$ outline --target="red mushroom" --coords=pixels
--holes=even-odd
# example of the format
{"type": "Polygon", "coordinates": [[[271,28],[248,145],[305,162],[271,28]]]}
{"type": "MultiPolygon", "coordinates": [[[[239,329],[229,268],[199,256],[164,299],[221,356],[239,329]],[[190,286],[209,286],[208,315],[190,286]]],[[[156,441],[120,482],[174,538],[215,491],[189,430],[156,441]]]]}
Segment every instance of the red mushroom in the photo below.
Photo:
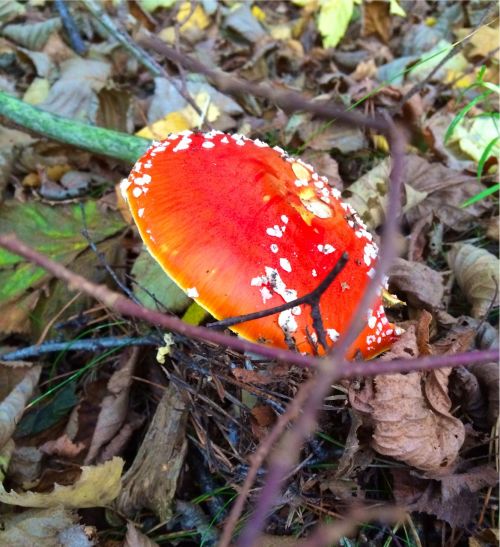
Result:
{"type": "MultiPolygon", "coordinates": [[[[176,283],[217,319],[245,314],[280,305],[312,291],[331,270],[345,250],[349,256],[347,264],[321,298],[321,315],[328,342],[334,343],[348,325],[366,286],[373,274],[377,256],[377,247],[366,227],[350,205],[341,201],[339,190],[333,187],[308,164],[288,156],[282,149],[239,135],[230,135],[215,131],[204,133],[185,132],[153,144],[137,162],[122,188],[143,241],[153,256],[176,283]]],[[[305,304],[275,315],[240,324],[231,328],[247,339],[284,347],[292,340],[298,351],[323,353],[324,349],[318,347],[309,306],[305,304]]],[[[379,296],[367,312],[366,325],[350,351],[351,357],[359,351],[365,357],[371,357],[388,348],[397,336],[396,327],[388,322],[379,296]]]]}

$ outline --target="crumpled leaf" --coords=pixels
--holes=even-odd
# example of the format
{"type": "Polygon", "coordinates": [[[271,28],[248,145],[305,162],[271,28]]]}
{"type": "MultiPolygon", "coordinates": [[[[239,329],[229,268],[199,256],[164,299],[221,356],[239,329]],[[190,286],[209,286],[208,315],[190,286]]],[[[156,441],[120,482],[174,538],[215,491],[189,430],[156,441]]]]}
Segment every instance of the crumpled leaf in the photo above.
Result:
{"type": "Polygon", "coordinates": [[[74,119],[88,123],[95,124],[99,105],[99,99],[97,94],[106,84],[111,72],[111,65],[106,62],[96,60],[77,58],[73,58],[61,64],[61,75],[59,79],[52,87],[47,98],[43,102],[39,103],[38,107],[63,117],[74,119]]]}
{"type": "MultiPolygon", "coordinates": [[[[426,373],[417,371],[406,374],[395,374],[379,376],[365,382],[364,388],[357,393],[351,389],[349,393],[351,404],[359,411],[369,415],[369,422],[373,428],[371,447],[381,454],[395,458],[421,470],[430,471],[441,471],[451,465],[456,459],[465,437],[465,431],[462,422],[450,414],[451,402],[447,392],[450,369],[442,369],[426,373]]],[[[415,324],[410,324],[400,338],[394,344],[390,351],[382,356],[380,360],[392,360],[396,358],[404,358],[409,359],[418,356],[419,348],[423,346],[422,341],[417,339],[417,332],[415,324]]]]}
{"type": "Polygon", "coordinates": [[[449,228],[458,231],[464,231],[470,228],[484,212],[490,208],[488,200],[482,200],[462,209],[461,203],[485,189],[484,185],[477,181],[476,177],[468,176],[458,171],[446,167],[438,163],[431,163],[415,155],[409,155],[406,159],[406,183],[414,189],[427,194],[424,200],[405,210],[405,217],[408,224],[413,225],[425,217],[431,215],[449,228]]]}
{"type": "Polygon", "coordinates": [[[191,300],[182,289],[181,289],[173,282],[159,265],[146,250],[143,250],[136,260],[131,273],[137,282],[134,286],[134,293],[143,306],[156,310],[162,306],[167,310],[173,313],[181,313],[185,311],[190,304],[191,300]]]}
{"type": "Polygon", "coordinates": [[[331,124],[325,124],[323,121],[313,120],[301,123],[298,129],[298,133],[309,149],[324,151],[329,151],[336,149],[343,153],[347,153],[359,150],[368,146],[368,142],[363,132],[360,128],[349,125],[337,123],[331,124]]]}
{"type": "Polygon", "coordinates": [[[26,369],[25,373],[23,378],[2,401],[0,404],[0,447],[2,447],[11,437],[24,411],[27,402],[32,395],[33,391],[37,384],[41,371],[41,367],[37,366],[33,366],[26,369]]]}
{"type": "Polygon", "coordinates": [[[470,244],[463,244],[459,243],[453,245],[447,256],[448,263],[456,277],[457,282],[472,306],[471,315],[476,318],[483,317],[491,307],[498,307],[498,291],[500,279],[499,269],[500,265],[499,259],[487,251],[470,244]]]}
{"type": "Polygon", "coordinates": [[[119,431],[125,419],[127,413],[130,387],[132,382],[132,376],[137,360],[140,351],[138,347],[127,348],[122,352],[119,369],[115,371],[109,380],[107,386],[108,393],[102,400],[100,410],[87,454],[84,463],[88,464],[93,461],[102,447],[111,440],[119,431]]]}
{"type": "Polygon", "coordinates": [[[28,23],[24,22],[19,24],[14,24],[8,25],[2,29],[1,33],[8,38],[21,45],[31,50],[40,50],[44,47],[52,33],[61,29],[61,19],[58,17],[35,23],[28,23]]]}
{"type": "Polygon", "coordinates": [[[124,463],[121,458],[116,457],[109,461],[97,466],[84,466],[80,477],[74,484],[67,486],[56,484],[53,491],[45,493],[33,492],[18,493],[14,491],[7,492],[0,484],[0,502],[25,507],[37,507],[42,508],[62,506],[68,508],[79,508],[102,507],[110,504],[119,494],[121,487],[121,475],[124,463]]]}
{"type": "Polygon", "coordinates": [[[175,386],[170,385],[159,403],[146,435],[132,465],[125,475],[123,481],[123,488],[116,503],[120,511],[127,515],[135,513],[138,509],[146,507],[152,510],[163,520],[169,520],[171,513],[171,504],[174,497],[178,479],[184,460],[187,449],[186,428],[187,416],[186,405],[175,386]]]}
{"type": "MultiPolygon", "coordinates": [[[[72,529],[78,521],[78,516],[74,513],[60,507],[55,508],[39,510],[30,510],[17,514],[13,513],[1,516],[0,544],[7,546],[26,547],[40,547],[69,546],[70,544],[61,542],[61,533],[69,529],[72,529]]],[[[71,544],[80,547],[95,545],[87,539],[86,543],[71,544]]],[[[83,528],[77,525],[76,527],[82,533],[82,538],[86,537],[83,528]]]]}
{"type": "Polygon", "coordinates": [[[412,306],[418,309],[422,307],[429,310],[441,307],[444,294],[444,288],[442,275],[425,264],[417,262],[411,262],[397,257],[393,262],[388,274],[389,276],[391,290],[404,293],[404,300],[412,306]]]}
{"type": "Polygon", "coordinates": [[[362,17],[362,36],[368,36],[375,33],[384,43],[388,43],[391,33],[390,4],[383,0],[372,0],[363,2],[362,17]]]}
{"type": "Polygon", "coordinates": [[[409,511],[423,512],[434,516],[449,523],[451,527],[456,528],[467,526],[477,513],[480,507],[477,492],[484,487],[497,485],[498,479],[498,474],[494,468],[485,465],[458,471],[457,473],[439,477],[434,480],[426,480],[405,469],[392,468],[391,473],[394,479],[393,493],[397,504],[405,506],[409,511]]]}
{"type": "MultiPolygon", "coordinates": [[[[500,40],[500,35],[498,25],[489,26],[484,24],[477,28],[468,28],[458,29],[455,34],[460,41],[471,34],[472,34],[466,45],[466,56],[470,59],[481,57],[491,57],[492,52],[498,48],[498,44],[500,40]]],[[[494,59],[500,62],[500,52],[496,50],[494,59]]]]}
{"type": "MultiPolygon", "coordinates": [[[[344,197],[358,213],[363,221],[373,230],[383,223],[385,216],[385,211],[387,200],[388,184],[391,167],[391,163],[390,158],[386,158],[352,184],[344,194],[344,197]]],[[[405,212],[419,205],[427,196],[427,192],[418,190],[414,188],[411,183],[413,179],[413,163],[419,160],[418,156],[413,156],[409,155],[406,159],[406,180],[405,184],[406,196],[406,203],[404,207],[405,212]]]]}
{"type": "Polygon", "coordinates": [[[345,34],[352,16],[354,7],[354,0],[321,0],[320,5],[320,9],[317,20],[317,27],[323,38],[323,45],[325,48],[332,47],[336,47],[345,34]]]}

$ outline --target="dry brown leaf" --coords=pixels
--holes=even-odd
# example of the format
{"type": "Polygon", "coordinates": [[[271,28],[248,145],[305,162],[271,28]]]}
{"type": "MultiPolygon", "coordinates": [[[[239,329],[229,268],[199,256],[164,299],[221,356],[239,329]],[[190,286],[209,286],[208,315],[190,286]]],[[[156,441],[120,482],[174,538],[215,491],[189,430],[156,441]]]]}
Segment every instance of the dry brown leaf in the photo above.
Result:
{"type": "Polygon", "coordinates": [[[388,1],[375,0],[363,2],[362,13],[362,36],[368,36],[371,34],[375,34],[381,38],[383,42],[387,44],[391,34],[391,24],[390,5],[388,1]]]}
{"type": "Polygon", "coordinates": [[[475,177],[465,175],[459,171],[454,170],[437,163],[431,163],[415,155],[408,155],[406,159],[406,183],[415,190],[427,194],[426,198],[412,207],[405,209],[405,217],[408,223],[412,226],[421,219],[431,214],[446,226],[456,231],[465,231],[476,222],[480,215],[489,209],[488,200],[482,200],[466,208],[462,208],[461,204],[466,200],[485,189],[484,185],[477,181],[475,177]]]}
{"type": "Polygon", "coordinates": [[[84,443],[75,443],[69,438],[67,434],[64,434],[55,440],[47,441],[38,448],[45,454],[62,456],[70,458],[76,457],[85,447],[84,443]]]}
{"type": "MultiPolygon", "coordinates": [[[[358,213],[364,222],[373,230],[383,223],[385,216],[385,210],[387,199],[388,184],[391,167],[391,163],[390,158],[386,158],[352,184],[344,194],[346,199],[358,213]]],[[[413,162],[418,161],[425,161],[413,155],[409,155],[406,159],[406,174],[405,187],[406,199],[404,208],[404,212],[409,211],[425,200],[428,195],[426,191],[420,191],[411,184],[413,175],[413,162]]]]}
{"type": "Polygon", "coordinates": [[[413,372],[406,375],[400,374],[375,377],[375,397],[372,403],[374,408],[372,418],[375,424],[372,445],[375,450],[383,455],[390,456],[422,470],[431,471],[441,470],[454,462],[463,443],[465,434],[462,422],[449,414],[451,403],[447,393],[449,371],[440,371],[438,375],[431,372],[425,380],[425,396],[422,390],[423,373],[413,372]]]}
{"type": "Polygon", "coordinates": [[[116,503],[120,511],[126,514],[134,514],[136,510],[146,507],[155,512],[163,520],[168,520],[171,514],[171,503],[174,497],[179,474],[182,467],[187,449],[186,429],[187,413],[185,403],[175,386],[170,385],[167,389],[157,408],[145,437],[131,467],[124,476],[122,491],[116,503]]]}
{"type": "Polygon", "coordinates": [[[122,547],[158,547],[158,544],[137,529],[132,522],[129,521],[127,524],[127,531],[125,539],[122,547]]]}
{"type": "Polygon", "coordinates": [[[73,484],[66,487],[56,483],[52,492],[28,492],[18,493],[14,491],[7,492],[0,484],[0,502],[25,507],[35,507],[42,508],[62,506],[68,508],[79,508],[100,507],[108,505],[116,498],[120,491],[121,485],[121,477],[124,461],[120,458],[115,458],[101,465],[82,467],[81,477],[73,484]]]}
{"type": "Polygon", "coordinates": [[[10,439],[24,411],[26,403],[32,395],[33,391],[37,384],[41,371],[41,367],[37,366],[26,367],[24,377],[3,400],[0,404],[0,448],[10,439]]]}
{"type": "Polygon", "coordinates": [[[447,256],[447,260],[456,277],[458,283],[472,307],[471,315],[476,318],[483,317],[491,307],[498,307],[498,293],[500,277],[499,271],[500,265],[499,259],[487,251],[469,244],[454,244],[447,256]]]}
{"type": "Polygon", "coordinates": [[[417,309],[424,308],[430,310],[442,307],[442,302],[444,294],[443,278],[441,274],[422,263],[408,261],[401,258],[396,258],[393,263],[389,271],[389,277],[391,290],[402,293],[406,302],[417,309]]]}
{"type": "Polygon", "coordinates": [[[264,371],[249,370],[240,368],[234,368],[230,371],[236,379],[242,382],[247,383],[259,385],[264,385],[269,384],[273,380],[272,376],[264,371]]]}
{"type": "Polygon", "coordinates": [[[114,437],[119,431],[125,419],[128,409],[128,405],[130,386],[132,382],[132,376],[137,360],[139,353],[139,347],[125,349],[121,356],[119,368],[110,378],[107,385],[108,394],[103,399],[88,452],[83,463],[88,464],[94,461],[98,454],[100,449],[114,437]]]}

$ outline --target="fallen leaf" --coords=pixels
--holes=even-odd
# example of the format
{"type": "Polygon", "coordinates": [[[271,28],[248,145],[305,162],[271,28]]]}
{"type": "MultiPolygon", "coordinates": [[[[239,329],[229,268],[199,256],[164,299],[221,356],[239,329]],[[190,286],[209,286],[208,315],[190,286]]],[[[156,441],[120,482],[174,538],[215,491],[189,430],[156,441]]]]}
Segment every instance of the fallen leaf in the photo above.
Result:
{"type": "Polygon", "coordinates": [[[401,258],[396,258],[393,262],[388,274],[390,283],[390,290],[403,294],[403,300],[416,309],[423,307],[428,310],[432,310],[443,306],[444,287],[443,282],[443,278],[441,274],[422,263],[408,261],[401,258]]]}
{"type": "Polygon", "coordinates": [[[354,8],[354,0],[321,0],[320,5],[320,9],[317,20],[317,27],[323,38],[323,46],[326,48],[330,47],[335,48],[345,34],[352,16],[354,8]]]}
{"type": "MultiPolygon", "coordinates": [[[[434,48],[427,52],[420,61],[411,68],[408,74],[408,80],[412,82],[421,82],[427,79],[430,74],[445,58],[455,46],[446,40],[441,39],[434,48]]],[[[455,73],[462,73],[468,68],[468,62],[462,53],[458,52],[446,61],[433,75],[430,81],[437,82],[445,80],[448,72],[452,71],[455,73]]]]}
{"type": "Polygon", "coordinates": [[[252,44],[257,42],[265,37],[266,33],[253,14],[249,3],[237,3],[232,6],[229,11],[224,20],[224,27],[233,32],[239,35],[252,44]]]}
{"type": "Polygon", "coordinates": [[[461,151],[467,156],[471,158],[478,164],[487,146],[493,141],[495,142],[488,157],[492,157],[497,160],[500,154],[500,144],[498,124],[498,117],[494,114],[484,114],[473,118],[466,118],[459,123],[455,128],[449,140],[446,145],[448,147],[453,145],[453,143],[457,143],[461,151]]]}
{"type": "Polygon", "coordinates": [[[100,410],[87,454],[83,463],[88,464],[94,461],[102,447],[113,439],[122,426],[125,420],[128,409],[129,393],[132,380],[132,376],[140,351],[138,347],[124,349],[120,357],[119,368],[112,375],[107,384],[107,392],[100,405],[100,410]]]}
{"type": "Polygon", "coordinates": [[[111,65],[107,62],[89,59],[75,58],[62,63],[60,77],[52,87],[46,99],[37,105],[38,107],[63,117],[70,118],[92,124],[96,123],[98,100],[97,93],[105,86],[111,73],[111,65]]]}
{"type": "Polygon", "coordinates": [[[127,524],[127,532],[125,537],[124,542],[122,547],[158,547],[158,544],[137,529],[132,522],[129,521],[127,524]]]}
{"type": "Polygon", "coordinates": [[[10,483],[20,487],[25,490],[33,486],[41,473],[41,467],[43,455],[38,448],[26,446],[17,446],[13,452],[8,466],[7,475],[10,483]]]}
{"type": "MultiPolygon", "coordinates": [[[[463,39],[467,36],[471,35],[466,45],[467,57],[472,60],[476,57],[490,58],[493,51],[498,48],[498,44],[500,41],[500,37],[499,30],[497,25],[492,26],[482,25],[478,28],[466,28],[460,29],[455,33],[459,40],[463,39]]],[[[495,56],[496,62],[500,63],[500,52],[496,51],[495,56]]]]}
{"type": "Polygon", "coordinates": [[[37,507],[42,508],[62,506],[68,508],[74,508],[78,509],[94,507],[102,507],[108,505],[118,496],[121,486],[121,477],[124,461],[117,457],[98,466],[83,466],[80,478],[74,484],[67,486],[55,484],[53,491],[48,493],[30,492],[17,493],[13,491],[7,492],[0,484],[0,502],[25,507],[37,507]]]}
{"type": "Polygon", "coordinates": [[[0,403],[0,448],[10,439],[25,409],[26,404],[32,395],[33,391],[37,384],[41,371],[41,367],[36,366],[26,367],[24,376],[19,382],[0,403]]]}
{"type": "Polygon", "coordinates": [[[151,309],[158,310],[167,310],[173,313],[183,313],[187,308],[191,302],[191,298],[171,280],[165,272],[144,248],[135,261],[131,273],[135,280],[133,291],[135,295],[142,305],[151,309]]]}
{"type": "Polygon", "coordinates": [[[367,36],[374,34],[381,38],[384,43],[388,43],[391,33],[391,26],[390,7],[389,3],[383,0],[370,0],[363,3],[362,14],[362,35],[367,36]]]}
{"type": "Polygon", "coordinates": [[[484,249],[468,244],[458,244],[453,245],[447,256],[447,261],[455,276],[458,284],[464,293],[467,299],[472,306],[471,315],[477,318],[485,316],[489,309],[498,306],[498,294],[500,278],[499,268],[500,262],[498,258],[484,249]]]}
{"type": "Polygon", "coordinates": [[[163,520],[169,520],[171,513],[171,504],[175,494],[179,474],[183,465],[187,447],[186,431],[187,413],[185,403],[174,385],[170,385],[159,403],[153,418],[132,465],[123,478],[123,487],[116,504],[120,511],[127,515],[134,514],[139,508],[149,508],[163,520]]]}
{"type": "Polygon", "coordinates": [[[485,189],[484,185],[477,181],[475,177],[468,176],[458,171],[446,167],[438,163],[431,163],[415,155],[408,155],[406,159],[407,178],[406,183],[415,190],[427,194],[425,198],[411,208],[405,211],[405,219],[411,226],[431,214],[445,225],[455,231],[465,231],[475,224],[480,216],[490,208],[487,200],[482,200],[466,208],[462,208],[461,203],[485,189]]]}
{"type": "Polygon", "coordinates": [[[80,454],[85,447],[84,443],[75,443],[69,438],[67,434],[63,434],[55,440],[49,441],[46,442],[39,447],[40,451],[46,454],[61,456],[69,458],[73,458],[80,454]]]}
{"type": "Polygon", "coordinates": [[[43,21],[32,23],[26,23],[12,24],[5,26],[2,30],[2,35],[31,50],[41,50],[45,45],[51,34],[61,29],[61,19],[56,17],[43,21]]]}
{"type": "Polygon", "coordinates": [[[394,479],[393,492],[397,504],[405,506],[407,510],[421,512],[433,515],[449,523],[451,527],[456,528],[467,526],[478,512],[479,508],[479,499],[477,492],[482,488],[496,485],[498,481],[498,473],[490,466],[480,466],[432,480],[424,479],[405,469],[392,468],[391,473],[394,479]]]}
{"type": "Polygon", "coordinates": [[[484,403],[484,394],[486,394],[487,406],[488,410],[487,415],[487,423],[491,428],[497,423],[499,414],[499,384],[499,367],[497,362],[492,362],[488,363],[471,365],[469,369],[478,381],[483,395],[482,400],[484,403]]]}
{"type": "MultiPolygon", "coordinates": [[[[66,542],[61,542],[61,533],[73,527],[78,521],[78,515],[61,507],[38,510],[28,510],[18,514],[14,513],[1,516],[0,544],[7,546],[26,547],[31,547],[35,546],[40,547],[69,546],[70,544],[66,542]]],[[[89,547],[94,544],[88,541],[86,542],[72,543],[71,545],[82,547],[89,547]]],[[[77,526],[81,533],[85,536],[82,526],[77,526]]]]}
{"type": "Polygon", "coordinates": [[[374,378],[375,394],[372,417],[375,425],[372,442],[372,447],[378,452],[404,462],[421,470],[432,471],[440,470],[451,465],[457,458],[458,452],[463,443],[465,434],[463,424],[450,414],[451,402],[447,394],[449,370],[438,374],[430,373],[426,378],[419,372],[381,376],[374,378]],[[425,395],[422,389],[422,379],[425,383],[425,395]]]}

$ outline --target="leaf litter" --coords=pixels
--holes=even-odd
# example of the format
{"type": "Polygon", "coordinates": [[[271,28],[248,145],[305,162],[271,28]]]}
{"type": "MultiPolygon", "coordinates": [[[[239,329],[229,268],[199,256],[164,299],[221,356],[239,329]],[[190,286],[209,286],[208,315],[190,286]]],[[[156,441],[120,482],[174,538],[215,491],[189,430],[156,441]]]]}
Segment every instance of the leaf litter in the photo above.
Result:
{"type": "MultiPolygon", "coordinates": [[[[446,140],[457,113],[482,92],[472,85],[484,66],[485,81],[498,86],[497,11],[493,3],[474,4],[410,2],[304,0],[268,3],[146,1],[139,4],[118,2],[104,6],[113,23],[138,38],[145,27],[169,44],[196,55],[204,64],[259,82],[269,82],[350,107],[356,101],[365,113],[390,111],[408,136],[400,247],[389,278],[392,301],[405,301],[388,314],[406,333],[381,360],[452,354],[498,345],[498,194],[476,200],[495,184],[498,106],[480,100],[446,140]],[[464,40],[462,50],[438,67],[456,40],[464,40]],[[488,143],[494,142],[480,178],[476,174],[488,143]],[[414,82],[421,86],[408,98],[414,82]]],[[[96,527],[117,535],[125,545],[215,544],[226,513],[246,474],[253,452],[310,372],[277,365],[174,336],[159,365],[152,350],[82,351],[38,356],[33,364],[0,365],[0,460],[3,472],[0,543],[15,544],[96,544],[84,508],[108,507],[96,527]]],[[[334,387],[320,414],[318,435],[305,445],[297,472],[287,480],[281,508],[275,511],[264,541],[274,544],[292,542],[329,514],[345,514],[359,502],[395,501],[411,512],[422,544],[473,544],[496,534],[495,502],[498,404],[498,364],[494,362],[455,369],[361,378],[334,387]]],[[[167,74],[153,73],[92,18],[83,3],[66,3],[89,53],[79,57],[54,5],[11,2],[1,8],[1,89],[56,114],[151,139],[165,137],[172,131],[213,128],[261,138],[309,161],[338,188],[375,233],[384,225],[390,163],[387,142],[380,134],[335,123],[327,124],[307,114],[285,112],[247,94],[229,95],[204,78],[159,60],[167,74]]],[[[118,284],[151,309],[164,309],[197,323],[206,320],[150,260],[115,189],[129,166],[41,138],[5,124],[0,131],[0,232],[14,231],[32,246],[99,283],[118,284]]],[[[0,250],[0,353],[45,341],[149,334],[146,325],[127,323],[89,299],[80,298],[38,268],[0,250]]],[[[390,536],[379,522],[346,541],[407,541],[399,528],[390,536]]]]}

